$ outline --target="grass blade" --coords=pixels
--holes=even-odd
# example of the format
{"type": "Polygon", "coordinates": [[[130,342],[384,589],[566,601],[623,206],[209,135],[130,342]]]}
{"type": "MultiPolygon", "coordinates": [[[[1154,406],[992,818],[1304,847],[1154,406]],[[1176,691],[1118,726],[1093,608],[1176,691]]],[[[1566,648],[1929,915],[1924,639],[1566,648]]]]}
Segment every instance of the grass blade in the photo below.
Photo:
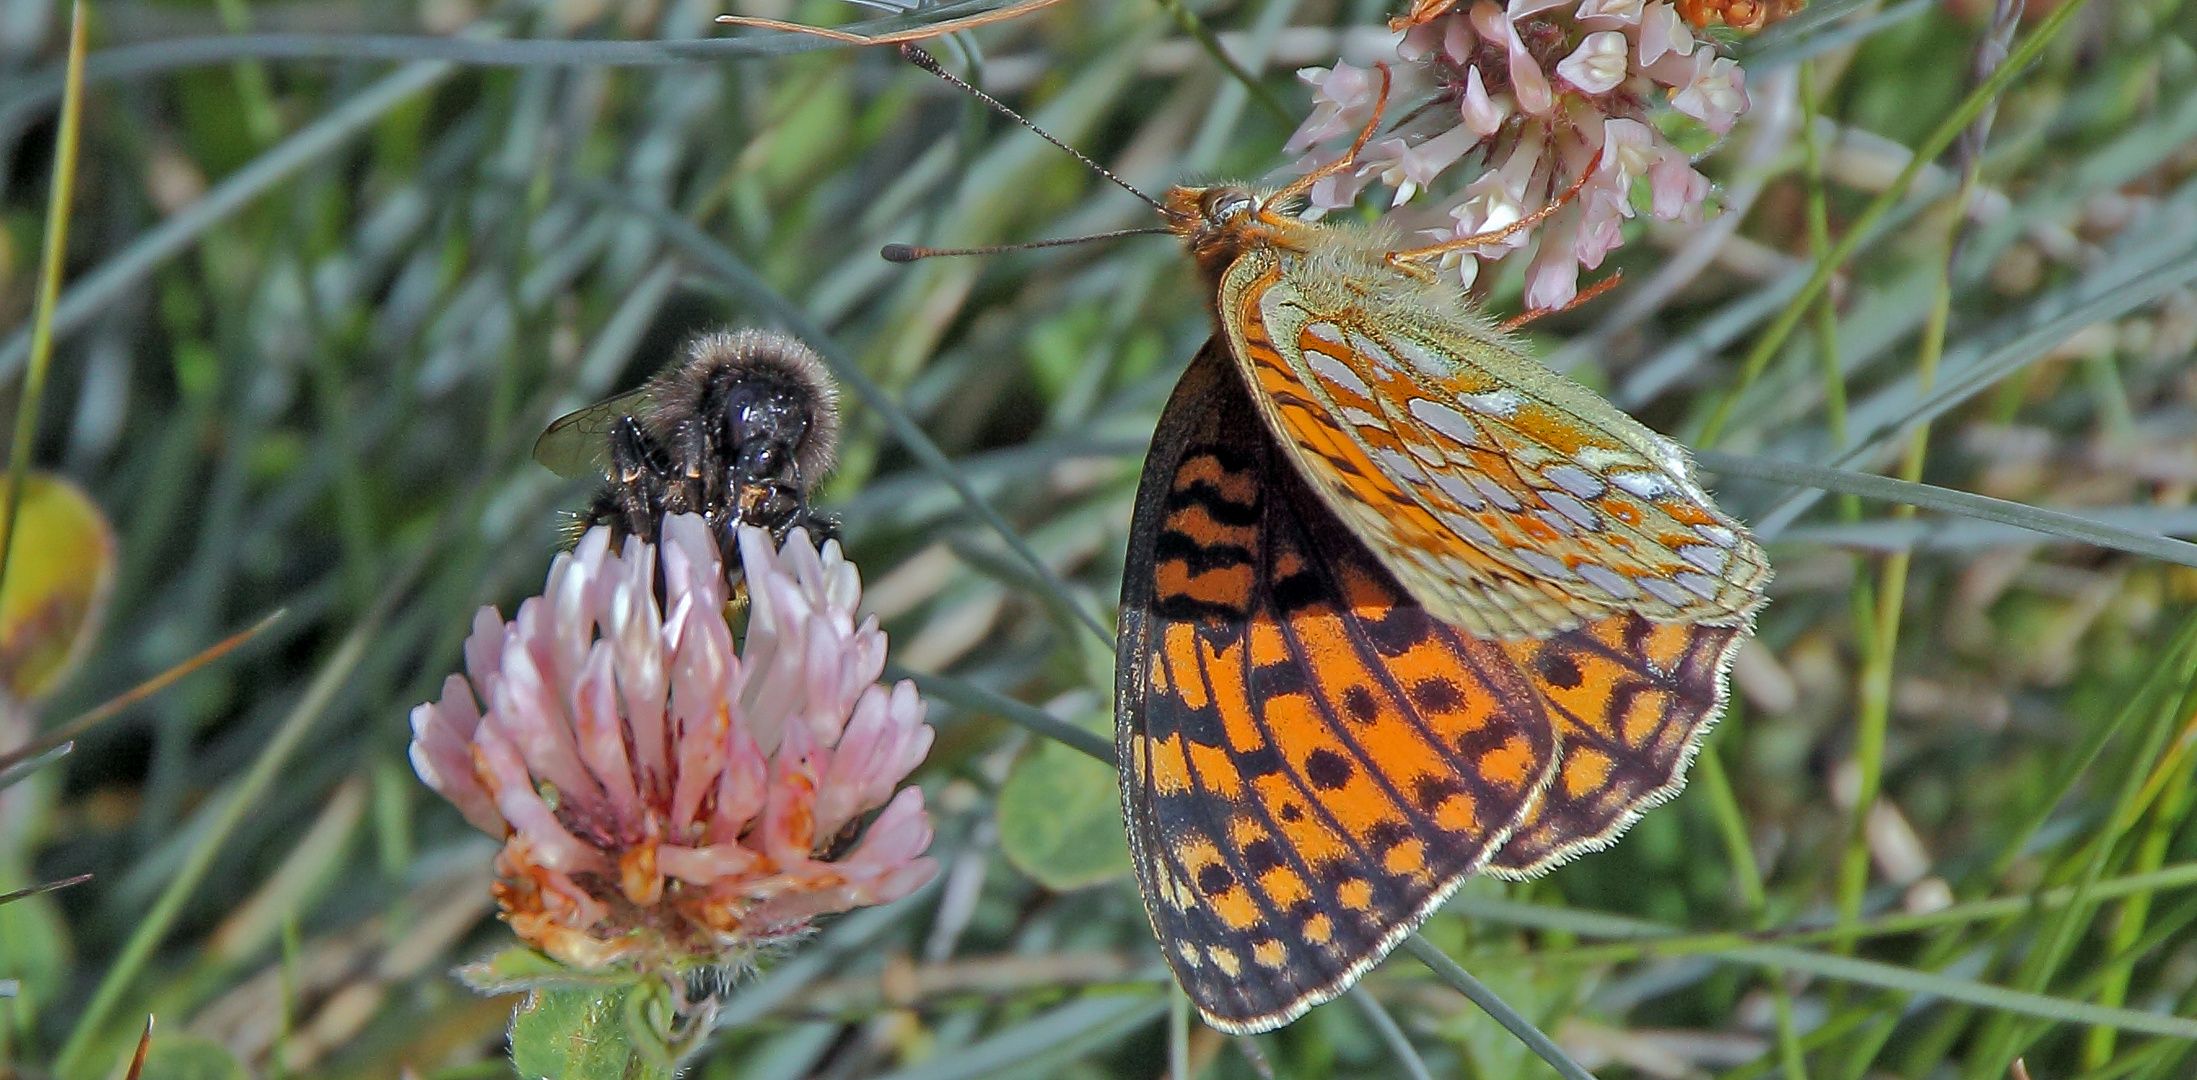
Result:
{"type": "MultiPolygon", "coordinates": [[[[1824,978],[1944,998],[2008,1012],[2070,1023],[2088,1024],[2186,1039],[2197,1039],[2197,1020],[2120,1008],[2111,1008],[1863,959],[1833,955],[1787,945],[1744,945],[1701,952],[1722,961],[1802,972],[1824,978]]],[[[1471,917],[1497,919],[1516,925],[1564,931],[1585,936],[1658,937],[1678,935],[1676,929],[1616,915],[1466,898],[1451,902],[1451,910],[1471,917]]]]}
{"type": "Polygon", "coordinates": [[[2197,567],[2197,544],[2161,536],[2142,534],[2085,517],[1930,485],[1801,463],[1696,449],[1693,455],[1703,468],[1720,473],[1799,485],[1871,499],[1942,511],[2140,555],[2180,565],[2197,567]]]}
{"type": "Polygon", "coordinates": [[[1536,1026],[1512,1008],[1489,988],[1456,962],[1417,934],[1411,934],[1403,940],[1400,947],[1425,964],[1442,980],[1481,1008],[1567,1080],[1596,1080],[1593,1076],[1536,1026]]]}
{"type": "Polygon", "coordinates": [[[14,532],[28,476],[29,462],[55,340],[55,315],[64,267],[79,155],[87,13],[81,0],[72,6],[68,51],[68,78],[55,149],[33,322],[28,349],[28,364],[12,436],[4,507],[0,507],[0,585],[4,585],[13,546],[14,532]]]}
{"type": "MultiPolygon", "coordinates": [[[[197,242],[208,231],[306,167],[343,147],[415,96],[443,81],[456,69],[446,62],[413,63],[380,79],[213,186],[203,197],[166,219],[69,288],[54,307],[50,331],[57,340],[90,324],[109,305],[142,286],[155,270],[197,242]]],[[[18,333],[0,346],[0,380],[9,379],[30,354],[30,333],[18,333]]]]}
{"type": "Polygon", "coordinates": [[[1930,134],[1894,181],[1849,225],[1845,234],[1751,350],[1733,384],[1710,413],[1695,441],[1704,446],[1715,445],[1739,400],[1792,333],[1814,299],[1871,232],[1876,223],[1894,208],[1924,170],[2034,61],[2065,26],[2086,6],[2088,0],[2068,0],[2046,17],[2009,56],[1992,77],[1979,84],[1930,134]]]}
{"type": "Polygon", "coordinates": [[[1167,1008],[1167,997],[1161,993],[1141,996],[1091,996],[1062,1005],[968,1046],[915,1067],[886,1074],[877,1080],[973,1080],[1017,1067],[1029,1068],[1047,1062],[1062,1062],[1161,1018],[1167,1008]]]}
{"type": "MultiPolygon", "coordinates": [[[[1407,1080],[1433,1080],[1431,1073],[1404,1031],[1385,1006],[1361,985],[1351,989],[1347,996],[1360,1008],[1397,1060],[1407,1080]]],[[[1182,1070],[1176,1075],[1187,1076],[1188,1070],[1182,1070]]]]}

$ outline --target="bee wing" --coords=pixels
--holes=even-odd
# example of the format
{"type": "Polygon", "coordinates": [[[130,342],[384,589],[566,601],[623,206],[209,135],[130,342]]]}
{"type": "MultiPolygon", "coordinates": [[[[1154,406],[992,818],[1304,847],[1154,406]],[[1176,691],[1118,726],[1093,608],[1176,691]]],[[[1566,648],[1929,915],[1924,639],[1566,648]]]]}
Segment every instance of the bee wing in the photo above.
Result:
{"type": "Polygon", "coordinates": [[[567,414],[552,422],[537,440],[532,452],[535,461],[560,477],[570,479],[607,477],[610,471],[609,442],[611,433],[619,419],[645,409],[649,394],[644,387],[567,414]]]}

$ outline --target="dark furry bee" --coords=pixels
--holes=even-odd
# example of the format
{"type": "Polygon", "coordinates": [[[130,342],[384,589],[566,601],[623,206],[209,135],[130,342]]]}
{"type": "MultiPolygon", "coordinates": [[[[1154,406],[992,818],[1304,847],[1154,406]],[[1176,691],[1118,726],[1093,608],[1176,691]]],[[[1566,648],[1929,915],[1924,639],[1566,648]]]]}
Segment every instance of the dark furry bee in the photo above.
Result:
{"type": "Polygon", "coordinates": [[[577,515],[577,532],[597,524],[609,525],[618,541],[631,534],[653,543],[663,514],[697,512],[707,520],[729,565],[738,565],[735,531],[742,524],[766,528],[781,545],[793,528],[805,527],[817,542],[837,534],[836,522],[810,509],[809,493],[833,466],[840,423],[836,389],[820,357],[801,343],[774,332],[744,330],[707,334],[689,343],[680,359],[661,370],[640,389],[559,418],[542,434],[532,453],[536,461],[564,477],[602,476],[608,483],[577,515]]]}

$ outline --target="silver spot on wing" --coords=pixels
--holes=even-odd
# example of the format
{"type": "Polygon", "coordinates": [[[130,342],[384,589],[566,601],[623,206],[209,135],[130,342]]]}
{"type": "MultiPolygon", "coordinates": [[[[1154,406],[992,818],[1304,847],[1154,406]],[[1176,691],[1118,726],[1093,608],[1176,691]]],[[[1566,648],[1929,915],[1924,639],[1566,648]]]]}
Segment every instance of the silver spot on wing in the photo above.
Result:
{"type": "Polygon", "coordinates": [[[1573,465],[1561,464],[1542,469],[1542,474],[1547,480],[1580,499],[1592,499],[1600,496],[1606,488],[1602,482],[1585,470],[1573,465]]]}
{"type": "Polygon", "coordinates": [[[1641,588],[1656,598],[1675,607],[1686,607],[1691,605],[1693,601],[1684,590],[1663,579],[1651,577],[1636,579],[1641,588]]]}
{"type": "Polygon", "coordinates": [[[1515,547],[1510,550],[1514,556],[1541,575],[1554,580],[1572,580],[1575,576],[1563,562],[1542,552],[1533,549],[1515,547]]]}
{"type": "Polygon", "coordinates": [[[1618,599],[1631,599],[1638,595],[1638,590],[1629,578],[1592,563],[1584,563],[1576,568],[1576,573],[1583,579],[1618,599]]]}
{"type": "Polygon", "coordinates": [[[1337,386],[1362,399],[1373,399],[1374,395],[1370,387],[1346,365],[1322,352],[1308,351],[1304,354],[1315,373],[1322,379],[1337,386]]]}
{"type": "Polygon", "coordinates": [[[1718,547],[1730,549],[1737,546],[1737,536],[1732,530],[1717,525],[1694,525],[1693,531],[1718,547]]]}
{"type": "Polygon", "coordinates": [[[1516,391],[1505,388],[1478,394],[1460,394],[1458,400],[1467,407],[1481,413],[1506,418],[1514,415],[1525,403],[1524,397],[1516,391]]]}
{"type": "Polygon", "coordinates": [[[1679,557],[1710,574],[1721,574],[1729,561],[1729,553],[1723,549],[1706,545],[1687,545],[1678,549],[1679,557]]]}
{"type": "Polygon", "coordinates": [[[1537,492],[1541,499],[1557,512],[1586,529],[1599,530],[1602,526],[1601,519],[1594,511],[1579,501],[1561,492],[1542,490],[1537,492]]]}
{"type": "MultiPolygon", "coordinates": [[[[1449,358],[1438,356],[1410,338],[1398,336],[1392,344],[1405,360],[1425,374],[1439,378],[1447,378],[1455,375],[1455,365],[1449,358]]],[[[1353,345],[1358,344],[1358,335],[1353,335],[1353,345]]]]}
{"type": "Polygon", "coordinates": [[[1515,512],[1523,508],[1523,504],[1514,493],[1484,476],[1474,472],[1468,476],[1469,482],[1483,494],[1488,500],[1504,510],[1515,512]]]}
{"type": "Polygon", "coordinates": [[[1440,402],[1424,398],[1412,398],[1407,406],[1411,415],[1437,432],[1464,445],[1472,446],[1482,444],[1477,426],[1461,412],[1440,402]]]}

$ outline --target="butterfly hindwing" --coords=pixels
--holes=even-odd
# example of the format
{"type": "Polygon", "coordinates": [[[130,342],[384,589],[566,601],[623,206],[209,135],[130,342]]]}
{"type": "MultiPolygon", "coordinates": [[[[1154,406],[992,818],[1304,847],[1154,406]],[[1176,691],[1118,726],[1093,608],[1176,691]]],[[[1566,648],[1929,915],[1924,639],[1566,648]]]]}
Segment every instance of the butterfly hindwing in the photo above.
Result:
{"type": "Polygon", "coordinates": [[[1433,618],[1311,492],[1265,429],[1218,339],[1194,360],[1162,417],[1139,490],[1123,596],[1116,698],[1123,799],[1138,880],[1169,964],[1208,1020],[1225,1031],[1273,1028],[1342,991],[1494,854],[1556,770],[1556,734],[1527,673],[1503,648],[1433,618]]]}
{"type": "Polygon", "coordinates": [[[1724,705],[1727,669],[1745,633],[1738,627],[1653,622],[1636,615],[1619,614],[1548,639],[1507,642],[1506,647],[1545,704],[1562,745],[1561,764],[1547,790],[1488,865],[1488,872],[1508,879],[1536,876],[1580,853],[1611,845],[1643,812],[1669,799],[1684,786],[1686,768],[1724,705]]]}

